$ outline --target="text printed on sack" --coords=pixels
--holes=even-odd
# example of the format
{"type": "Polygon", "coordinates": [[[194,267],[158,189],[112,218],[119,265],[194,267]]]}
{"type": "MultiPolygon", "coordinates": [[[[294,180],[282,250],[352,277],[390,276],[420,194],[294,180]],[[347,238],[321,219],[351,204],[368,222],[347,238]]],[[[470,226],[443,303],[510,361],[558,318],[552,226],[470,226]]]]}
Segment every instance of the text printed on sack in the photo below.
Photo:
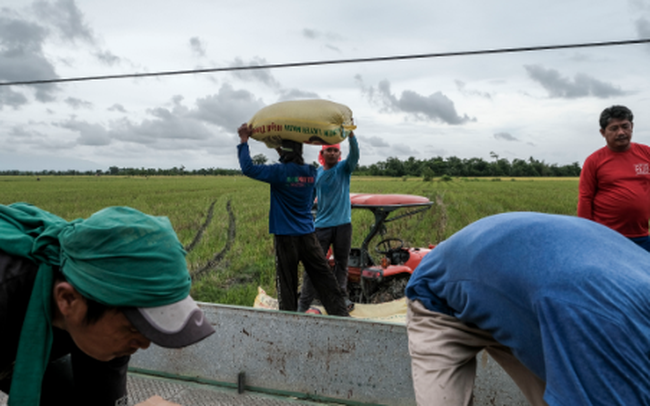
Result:
{"type": "Polygon", "coordinates": [[[319,128],[308,127],[293,125],[286,125],[271,123],[272,124],[263,125],[253,128],[253,134],[264,134],[268,132],[282,132],[282,131],[299,133],[302,134],[322,136],[327,137],[334,137],[339,135],[339,129],[329,130],[323,130],[319,128]]]}

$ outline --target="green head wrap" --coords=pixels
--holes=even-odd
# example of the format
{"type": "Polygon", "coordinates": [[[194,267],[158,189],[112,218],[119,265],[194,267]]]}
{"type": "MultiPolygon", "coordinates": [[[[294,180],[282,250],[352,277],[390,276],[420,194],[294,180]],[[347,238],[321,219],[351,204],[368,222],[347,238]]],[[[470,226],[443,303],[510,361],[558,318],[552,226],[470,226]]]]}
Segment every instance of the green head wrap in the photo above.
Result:
{"type": "Polygon", "coordinates": [[[188,297],[191,283],[185,259],[185,252],[167,218],[150,216],[128,207],[112,207],[99,211],[87,219],[68,222],[39,208],[23,203],[18,203],[8,206],[0,205],[0,249],[8,254],[28,258],[40,265],[21,333],[9,398],[10,406],[35,406],[39,404],[42,379],[47,364],[52,343],[52,304],[53,266],[59,266],[69,283],[85,297],[110,306],[125,307],[150,307],[167,305],[188,297]]]}

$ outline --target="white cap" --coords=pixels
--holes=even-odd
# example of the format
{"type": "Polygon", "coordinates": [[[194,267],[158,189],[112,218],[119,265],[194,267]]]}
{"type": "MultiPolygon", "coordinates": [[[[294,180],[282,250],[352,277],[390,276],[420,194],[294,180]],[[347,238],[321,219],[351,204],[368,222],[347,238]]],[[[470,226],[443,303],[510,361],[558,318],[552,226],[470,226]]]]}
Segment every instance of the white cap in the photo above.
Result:
{"type": "Polygon", "coordinates": [[[180,348],[199,342],[216,331],[205,318],[202,311],[191,297],[187,295],[185,299],[172,304],[157,307],[143,308],[128,308],[123,311],[125,315],[137,330],[148,339],[159,346],[169,348],[180,348]]]}

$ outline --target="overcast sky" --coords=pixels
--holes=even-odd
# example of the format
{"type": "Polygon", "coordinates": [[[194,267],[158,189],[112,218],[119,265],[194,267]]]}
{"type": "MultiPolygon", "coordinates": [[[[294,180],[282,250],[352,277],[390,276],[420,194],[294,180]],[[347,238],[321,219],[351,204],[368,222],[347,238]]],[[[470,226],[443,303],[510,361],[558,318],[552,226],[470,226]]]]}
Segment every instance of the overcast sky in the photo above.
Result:
{"type": "MultiPolygon", "coordinates": [[[[490,159],[490,151],[507,160],[534,158],[561,165],[584,161],[587,155],[605,144],[597,129],[600,111],[613,104],[626,104],[635,114],[634,141],[650,144],[650,44],[606,47],[292,68],[23,86],[0,86],[0,170],[95,170],[111,166],[157,168],[238,168],[236,128],[262,107],[283,100],[322,98],[345,104],[353,110],[361,152],[361,164],[367,165],[390,157],[426,159],[434,156],[490,159]]],[[[469,0],[456,2],[423,0],[283,1],[168,0],[52,1],[2,0],[0,7],[0,82],[298,62],[626,40],[650,38],[650,0],[469,0]]],[[[250,140],[252,154],[276,154],[259,142],[250,140]]],[[[315,161],[318,147],[305,147],[307,161],[315,161]]]]}

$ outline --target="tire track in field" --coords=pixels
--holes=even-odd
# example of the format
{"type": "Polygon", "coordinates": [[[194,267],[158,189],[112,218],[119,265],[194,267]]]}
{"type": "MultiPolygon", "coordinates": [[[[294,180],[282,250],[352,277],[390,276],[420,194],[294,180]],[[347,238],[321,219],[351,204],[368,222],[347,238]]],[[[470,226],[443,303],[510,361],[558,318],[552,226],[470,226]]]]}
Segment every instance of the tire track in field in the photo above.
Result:
{"type": "MultiPolygon", "coordinates": [[[[229,223],[226,243],[225,244],[222,250],[215,254],[213,258],[210,260],[202,267],[191,275],[193,281],[203,274],[215,268],[220,263],[231,248],[236,236],[236,220],[231,205],[231,201],[228,199],[226,206],[229,218],[229,223]]],[[[205,230],[212,220],[212,210],[216,201],[211,204],[207,214],[206,221],[195,237],[199,242],[205,230]]],[[[193,240],[190,246],[196,245],[193,240]]]]}
{"type": "Polygon", "coordinates": [[[190,253],[194,248],[201,240],[205,231],[211,222],[213,217],[214,211],[214,207],[216,203],[215,199],[210,205],[207,212],[206,219],[203,224],[197,232],[192,242],[186,246],[184,248],[187,253],[190,253]]]}

